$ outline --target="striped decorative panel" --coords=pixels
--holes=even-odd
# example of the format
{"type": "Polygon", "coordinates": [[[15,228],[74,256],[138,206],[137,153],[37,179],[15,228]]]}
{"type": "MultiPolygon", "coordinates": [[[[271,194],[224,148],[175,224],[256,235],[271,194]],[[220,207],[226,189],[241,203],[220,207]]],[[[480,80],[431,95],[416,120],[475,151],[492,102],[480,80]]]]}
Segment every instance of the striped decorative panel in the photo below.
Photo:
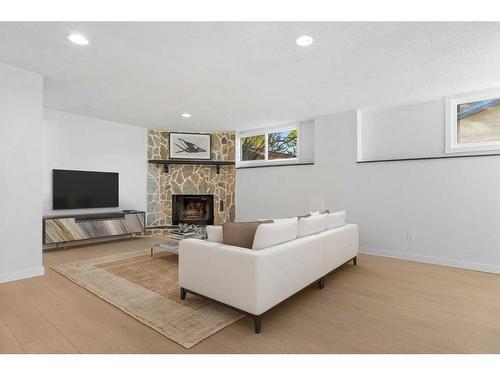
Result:
{"type": "Polygon", "coordinates": [[[134,212],[132,213],[125,213],[123,217],[109,218],[101,218],[98,214],[94,220],[89,215],[82,221],[78,216],[72,217],[53,217],[44,219],[44,244],[51,244],[112,236],[124,235],[136,233],[142,233],[144,230],[144,212],[134,212]]]}

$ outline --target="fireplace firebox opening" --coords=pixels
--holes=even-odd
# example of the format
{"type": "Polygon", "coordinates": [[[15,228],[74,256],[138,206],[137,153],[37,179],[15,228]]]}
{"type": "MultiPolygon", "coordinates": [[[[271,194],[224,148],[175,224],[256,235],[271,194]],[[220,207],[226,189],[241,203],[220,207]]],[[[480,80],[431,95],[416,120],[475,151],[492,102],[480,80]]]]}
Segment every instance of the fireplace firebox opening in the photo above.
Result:
{"type": "Polygon", "coordinates": [[[174,194],[172,197],[172,224],[177,225],[180,223],[202,225],[212,225],[214,221],[213,195],[194,195],[174,194]]]}

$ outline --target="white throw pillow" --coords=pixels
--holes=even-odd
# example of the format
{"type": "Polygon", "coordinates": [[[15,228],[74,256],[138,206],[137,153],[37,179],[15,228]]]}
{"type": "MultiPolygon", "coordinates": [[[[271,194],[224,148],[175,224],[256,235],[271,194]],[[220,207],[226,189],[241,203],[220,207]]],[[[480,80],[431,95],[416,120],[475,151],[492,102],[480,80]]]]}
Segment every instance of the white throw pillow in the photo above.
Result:
{"type": "Polygon", "coordinates": [[[263,249],[283,243],[295,240],[297,237],[297,228],[298,222],[297,218],[290,218],[292,219],[287,219],[280,222],[261,224],[257,228],[254,239],[252,249],[257,250],[263,249]]]}
{"type": "Polygon", "coordinates": [[[318,211],[311,211],[310,210],[309,215],[312,216],[320,215],[320,212],[318,211]]]}
{"type": "Polygon", "coordinates": [[[207,234],[207,238],[209,242],[223,243],[223,230],[222,226],[218,225],[207,225],[206,228],[207,234]]]}
{"type": "Polygon", "coordinates": [[[326,229],[331,229],[345,225],[345,223],[346,211],[344,210],[342,211],[336,212],[328,214],[327,215],[326,225],[326,229]]]}
{"type": "Polygon", "coordinates": [[[326,226],[327,214],[321,214],[319,215],[313,215],[308,217],[302,218],[298,221],[298,231],[297,238],[303,237],[321,232],[325,230],[326,226]]]}

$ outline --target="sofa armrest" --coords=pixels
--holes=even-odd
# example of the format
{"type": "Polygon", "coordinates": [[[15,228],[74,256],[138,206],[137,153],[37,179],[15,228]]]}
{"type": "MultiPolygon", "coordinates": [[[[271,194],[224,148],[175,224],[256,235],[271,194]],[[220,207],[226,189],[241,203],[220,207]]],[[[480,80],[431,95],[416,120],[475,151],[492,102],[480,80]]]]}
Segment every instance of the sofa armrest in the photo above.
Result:
{"type": "Polygon", "coordinates": [[[195,239],[186,239],[179,242],[179,286],[198,293],[221,302],[238,308],[244,311],[252,312],[252,306],[257,305],[257,258],[252,250],[195,239]]]}
{"type": "Polygon", "coordinates": [[[359,235],[358,226],[355,224],[345,224],[344,226],[338,227],[321,233],[320,235],[323,239],[324,243],[324,272],[325,274],[330,272],[358,255],[359,243],[359,235]]]}

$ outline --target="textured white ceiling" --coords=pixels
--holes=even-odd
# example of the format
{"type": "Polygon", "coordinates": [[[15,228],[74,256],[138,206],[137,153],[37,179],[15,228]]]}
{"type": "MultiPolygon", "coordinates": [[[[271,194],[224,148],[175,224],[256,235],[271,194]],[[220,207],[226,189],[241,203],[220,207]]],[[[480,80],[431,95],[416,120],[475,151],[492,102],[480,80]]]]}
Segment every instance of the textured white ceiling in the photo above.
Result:
{"type": "Polygon", "coordinates": [[[181,130],[226,130],[262,127],[360,107],[388,106],[436,98],[445,95],[500,85],[500,23],[197,23],[73,23],[67,22],[29,23],[0,23],[0,61],[45,75],[45,105],[51,108],[145,127],[181,130]],[[66,35],[78,30],[89,38],[90,44],[84,47],[71,44],[66,35]],[[303,34],[313,35],[316,43],[303,49],[295,44],[295,38],[303,34]],[[184,112],[192,113],[192,118],[184,119],[179,116],[184,112]]]}

